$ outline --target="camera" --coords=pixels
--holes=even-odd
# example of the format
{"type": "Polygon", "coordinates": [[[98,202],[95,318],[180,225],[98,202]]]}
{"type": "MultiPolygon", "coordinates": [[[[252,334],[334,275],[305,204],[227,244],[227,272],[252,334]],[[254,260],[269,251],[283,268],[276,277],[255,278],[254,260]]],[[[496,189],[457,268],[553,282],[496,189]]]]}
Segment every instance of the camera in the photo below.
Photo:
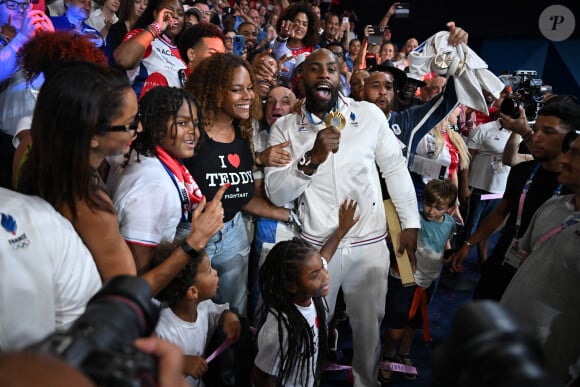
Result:
{"type": "Polygon", "coordinates": [[[85,312],[76,320],[68,331],[56,332],[27,348],[28,351],[55,356],[81,371],[90,378],[99,386],[124,387],[152,387],[157,385],[157,361],[150,355],[133,346],[133,341],[138,338],[148,336],[152,333],[157,323],[159,315],[158,309],[151,300],[150,286],[143,278],[124,275],[115,277],[106,283],[101,290],[94,295],[88,303],[85,312]]]}
{"type": "Polygon", "coordinates": [[[522,330],[513,317],[497,302],[489,300],[478,300],[462,305],[458,310],[453,320],[451,337],[443,344],[435,348],[433,355],[433,387],[484,387],[488,386],[503,387],[563,387],[563,384],[547,372],[544,365],[544,357],[542,349],[536,338],[522,330]]]}
{"type": "Polygon", "coordinates": [[[537,78],[537,72],[528,70],[518,70],[508,77],[503,77],[504,82],[513,87],[514,91],[511,97],[506,97],[502,102],[500,106],[500,112],[510,116],[515,119],[519,118],[520,114],[517,106],[522,105],[525,111],[526,116],[529,121],[535,121],[538,112],[543,104],[543,99],[545,94],[552,91],[552,86],[544,85],[542,80],[537,78]]]}
{"type": "Polygon", "coordinates": [[[375,35],[383,35],[387,28],[388,27],[383,27],[376,25],[378,26],[372,26],[374,36],[375,35]]]}
{"type": "Polygon", "coordinates": [[[373,26],[372,25],[373,33],[369,35],[368,40],[368,41],[370,45],[381,45],[383,41],[383,35],[388,28],[389,27],[373,26]]]}

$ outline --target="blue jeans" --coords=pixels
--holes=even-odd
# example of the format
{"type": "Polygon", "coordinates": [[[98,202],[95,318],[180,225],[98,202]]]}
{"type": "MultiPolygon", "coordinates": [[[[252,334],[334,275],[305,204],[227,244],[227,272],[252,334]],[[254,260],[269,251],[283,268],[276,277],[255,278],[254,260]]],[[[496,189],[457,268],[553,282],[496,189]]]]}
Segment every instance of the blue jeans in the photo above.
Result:
{"type": "Polygon", "coordinates": [[[242,316],[246,316],[248,269],[248,258],[250,251],[250,247],[242,215],[240,210],[230,221],[225,223],[221,231],[217,232],[209,241],[207,245],[206,250],[212,265],[217,271],[219,276],[219,286],[216,297],[213,299],[217,303],[229,303],[231,308],[236,310],[242,316]]]}

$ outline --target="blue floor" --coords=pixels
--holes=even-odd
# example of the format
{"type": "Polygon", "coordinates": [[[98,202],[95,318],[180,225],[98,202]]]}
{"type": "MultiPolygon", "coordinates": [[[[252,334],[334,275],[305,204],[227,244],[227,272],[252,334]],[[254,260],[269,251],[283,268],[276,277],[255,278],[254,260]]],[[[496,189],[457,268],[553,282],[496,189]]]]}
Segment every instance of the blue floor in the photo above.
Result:
{"type": "MultiPolygon", "coordinates": [[[[451,333],[451,323],[456,312],[459,307],[472,299],[473,289],[466,290],[458,283],[460,282],[474,285],[479,278],[479,272],[477,267],[476,248],[472,250],[464,265],[465,271],[460,274],[455,273],[450,275],[445,273],[442,277],[428,307],[432,341],[429,345],[423,341],[422,331],[418,330],[411,353],[414,360],[414,365],[420,373],[415,380],[408,380],[401,374],[395,373],[390,386],[432,386],[432,380],[431,357],[433,349],[439,344],[445,342],[451,333]]],[[[352,353],[352,342],[349,322],[346,320],[338,324],[339,335],[337,363],[348,364],[352,353]]],[[[343,386],[352,386],[352,377],[349,371],[327,371],[323,376],[322,387],[343,386]]],[[[491,252],[495,244],[495,237],[490,242],[489,251],[491,252]]]]}

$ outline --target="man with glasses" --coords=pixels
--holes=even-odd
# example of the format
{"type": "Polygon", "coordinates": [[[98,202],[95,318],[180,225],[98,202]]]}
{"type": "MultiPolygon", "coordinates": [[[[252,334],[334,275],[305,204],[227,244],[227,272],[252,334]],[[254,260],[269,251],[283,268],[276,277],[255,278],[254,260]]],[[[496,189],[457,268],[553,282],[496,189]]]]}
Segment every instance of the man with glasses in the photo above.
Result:
{"type": "Polygon", "coordinates": [[[49,18],[41,11],[37,10],[33,10],[29,1],[0,0],[0,64],[0,82],[5,80],[17,71],[16,54],[24,44],[27,41],[32,38],[38,33],[44,31],[54,31],[54,28],[49,18]]]}
{"type": "Polygon", "coordinates": [[[348,68],[345,61],[345,52],[344,48],[340,42],[335,41],[328,44],[327,47],[331,52],[333,52],[337,59],[337,64],[340,71],[340,89],[344,96],[350,96],[351,90],[350,84],[350,80],[352,73],[348,71],[348,68]]]}
{"type": "Polygon", "coordinates": [[[31,116],[34,108],[35,100],[34,94],[41,85],[34,86],[26,81],[22,72],[18,69],[17,55],[24,44],[39,33],[46,31],[55,31],[50,18],[41,11],[32,9],[31,5],[28,1],[0,0],[0,135],[0,186],[11,188],[12,161],[14,156],[14,148],[12,144],[12,139],[19,119],[24,116],[31,116]]]}
{"type": "MultiPolygon", "coordinates": [[[[523,236],[529,228],[534,212],[550,198],[570,193],[569,189],[558,181],[562,168],[561,160],[562,152],[562,143],[569,132],[580,127],[580,106],[570,102],[552,102],[545,105],[539,112],[532,133],[532,153],[535,159],[512,166],[503,197],[498,205],[483,221],[476,231],[466,239],[465,244],[452,256],[452,264],[455,271],[463,271],[463,263],[471,248],[487,238],[505,222],[498,241],[490,257],[484,262],[480,280],[475,290],[474,298],[485,298],[500,300],[504,292],[526,257],[519,249],[523,236]]],[[[520,106],[520,117],[516,119],[501,113],[500,118],[504,127],[517,132],[524,132],[524,128],[530,131],[524,109],[520,106]]]]}
{"type": "Polygon", "coordinates": [[[72,31],[78,33],[87,37],[96,47],[101,48],[104,46],[104,41],[101,32],[85,23],[91,14],[92,6],[92,0],[65,0],[64,2],[66,9],[65,15],[54,17],[50,17],[56,30],[72,31]]]}
{"type": "MultiPolygon", "coordinates": [[[[580,314],[577,309],[580,302],[580,262],[579,258],[580,244],[580,136],[580,105],[570,104],[554,109],[572,117],[575,124],[565,137],[558,163],[560,168],[558,183],[567,187],[573,194],[551,198],[537,209],[526,232],[520,240],[519,248],[526,257],[525,262],[518,270],[501,299],[501,303],[518,321],[523,329],[537,337],[542,347],[548,371],[565,385],[577,385],[578,380],[577,367],[580,356],[580,314]]],[[[553,116],[552,123],[559,119],[553,116]]]]}
{"type": "Polygon", "coordinates": [[[228,29],[223,31],[224,33],[224,42],[225,52],[228,53],[233,53],[233,41],[236,34],[236,31],[232,29],[228,29]]]}
{"type": "Polygon", "coordinates": [[[202,22],[210,23],[211,17],[212,17],[212,13],[209,6],[205,0],[198,0],[194,3],[193,7],[199,9],[201,12],[202,16],[202,20],[199,21],[202,22]]]}

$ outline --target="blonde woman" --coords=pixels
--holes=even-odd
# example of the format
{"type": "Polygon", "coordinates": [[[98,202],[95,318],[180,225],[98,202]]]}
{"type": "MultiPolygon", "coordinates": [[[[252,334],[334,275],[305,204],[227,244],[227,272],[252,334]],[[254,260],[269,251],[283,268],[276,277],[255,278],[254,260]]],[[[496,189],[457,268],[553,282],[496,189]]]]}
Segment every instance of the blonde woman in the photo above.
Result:
{"type": "MultiPolygon", "coordinates": [[[[458,106],[445,118],[436,125],[418,144],[413,168],[411,169],[415,172],[414,181],[417,192],[420,200],[422,193],[422,188],[428,181],[434,178],[441,179],[448,178],[457,187],[461,197],[465,197],[469,196],[469,188],[467,184],[467,178],[469,170],[470,156],[466,143],[458,131],[457,126],[460,109],[458,106]],[[459,173],[463,175],[459,179],[459,173]],[[459,183],[461,180],[461,187],[459,183]]],[[[464,223],[462,217],[459,211],[459,206],[455,206],[453,210],[453,215],[459,222],[464,223]]]]}

